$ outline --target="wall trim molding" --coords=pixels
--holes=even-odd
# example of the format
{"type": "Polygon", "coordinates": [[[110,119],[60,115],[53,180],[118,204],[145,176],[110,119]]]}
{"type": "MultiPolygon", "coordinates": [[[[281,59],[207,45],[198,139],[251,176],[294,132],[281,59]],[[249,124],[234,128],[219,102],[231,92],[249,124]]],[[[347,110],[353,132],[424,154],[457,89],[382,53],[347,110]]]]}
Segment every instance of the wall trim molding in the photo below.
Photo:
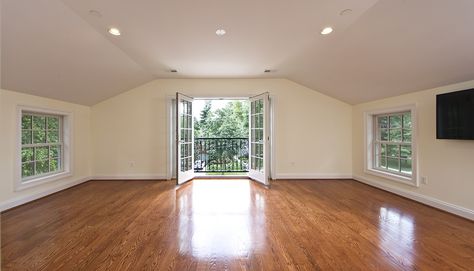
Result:
{"type": "Polygon", "coordinates": [[[354,177],[350,174],[346,174],[332,173],[327,174],[323,173],[324,174],[316,173],[276,173],[274,179],[278,180],[303,179],[351,179],[354,177]]]}
{"type": "Polygon", "coordinates": [[[398,195],[407,198],[441,210],[457,215],[470,220],[474,221],[474,210],[463,207],[450,203],[428,196],[418,193],[399,188],[388,184],[384,184],[363,176],[358,175],[354,175],[353,179],[362,183],[384,190],[398,195]]]}
{"type": "Polygon", "coordinates": [[[0,212],[3,212],[13,208],[27,203],[36,200],[50,195],[72,187],[86,182],[92,179],[89,177],[86,177],[78,179],[62,184],[58,185],[54,187],[41,191],[28,195],[19,196],[9,200],[3,201],[5,202],[0,202],[0,212]]]}
{"type": "Polygon", "coordinates": [[[99,181],[104,180],[169,180],[167,174],[131,174],[129,175],[102,175],[92,176],[91,175],[90,180],[95,180],[99,181]]]}

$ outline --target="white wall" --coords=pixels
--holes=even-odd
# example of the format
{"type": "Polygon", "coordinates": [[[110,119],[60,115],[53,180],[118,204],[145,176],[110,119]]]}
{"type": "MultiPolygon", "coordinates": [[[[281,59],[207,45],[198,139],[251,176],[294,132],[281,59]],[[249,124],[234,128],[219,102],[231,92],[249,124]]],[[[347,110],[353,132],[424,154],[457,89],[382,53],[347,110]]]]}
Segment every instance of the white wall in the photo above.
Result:
{"type": "Polygon", "coordinates": [[[436,140],[435,101],[436,94],[474,87],[474,81],[404,95],[357,105],[351,106],[285,79],[164,79],[156,80],[95,105],[92,108],[0,89],[0,210],[85,180],[92,176],[102,177],[165,178],[167,171],[168,133],[167,129],[168,113],[167,102],[177,91],[197,97],[242,97],[269,91],[274,98],[276,126],[275,134],[276,178],[309,178],[354,177],[359,180],[470,218],[474,218],[474,163],[474,141],[436,140]],[[19,104],[74,112],[74,175],[69,178],[18,192],[14,192],[13,172],[14,167],[16,128],[16,108],[19,104]],[[429,183],[416,188],[364,173],[364,112],[417,103],[418,127],[418,175],[427,177],[429,183]],[[134,167],[130,167],[130,162],[134,162],[134,167]]]}
{"type": "Polygon", "coordinates": [[[353,107],[353,170],[355,178],[380,186],[403,195],[408,196],[443,209],[474,217],[474,141],[448,140],[436,140],[436,94],[471,88],[474,88],[474,81],[462,83],[418,92],[357,105],[353,107]],[[419,188],[402,184],[364,173],[364,112],[373,110],[400,106],[415,103],[417,108],[418,122],[418,164],[419,176],[426,176],[429,184],[420,184],[419,188]]]}
{"type": "Polygon", "coordinates": [[[37,198],[81,182],[87,180],[91,174],[91,170],[90,158],[92,157],[90,149],[91,146],[90,111],[89,107],[64,102],[0,89],[0,211],[11,207],[37,198]],[[43,108],[61,111],[73,112],[73,141],[72,143],[74,151],[73,159],[73,175],[67,178],[39,185],[33,188],[18,191],[14,191],[14,172],[16,169],[13,161],[16,156],[17,122],[17,105],[43,108]]]}
{"type": "Polygon", "coordinates": [[[95,175],[101,177],[146,177],[165,178],[168,164],[167,159],[168,144],[167,125],[167,100],[178,91],[196,97],[239,97],[257,94],[268,91],[274,97],[276,127],[275,136],[276,178],[311,178],[350,177],[352,173],[351,139],[352,129],[352,106],[285,79],[163,79],[156,80],[98,104],[92,107],[94,165],[93,170],[95,175]],[[134,162],[134,167],[130,167],[130,162],[134,162]]]}

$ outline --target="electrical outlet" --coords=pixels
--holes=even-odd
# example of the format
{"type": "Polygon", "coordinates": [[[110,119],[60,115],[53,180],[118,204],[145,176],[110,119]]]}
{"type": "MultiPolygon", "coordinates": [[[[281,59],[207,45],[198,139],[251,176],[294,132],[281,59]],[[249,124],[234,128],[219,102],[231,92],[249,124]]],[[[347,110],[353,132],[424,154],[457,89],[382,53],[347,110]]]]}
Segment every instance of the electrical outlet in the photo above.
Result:
{"type": "Polygon", "coordinates": [[[134,161],[130,161],[129,163],[129,167],[132,168],[135,166],[135,162],[134,161]]]}
{"type": "Polygon", "coordinates": [[[421,179],[422,184],[426,184],[424,185],[428,184],[428,178],[426,176],[422,176],[421,179]]]}

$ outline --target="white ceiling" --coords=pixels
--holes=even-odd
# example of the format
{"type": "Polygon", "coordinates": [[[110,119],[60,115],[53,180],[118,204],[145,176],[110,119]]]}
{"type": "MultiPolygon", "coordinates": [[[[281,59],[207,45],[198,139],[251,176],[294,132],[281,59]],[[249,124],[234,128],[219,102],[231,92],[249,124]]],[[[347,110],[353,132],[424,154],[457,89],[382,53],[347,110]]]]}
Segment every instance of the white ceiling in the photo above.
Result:
{"type": "Polygon", "coordinates": [[[95,0],[2,0],[2,87],[43,96],[84,104],[91,105],[156,78],[256,78],[281,77],[289,79],[349,103],[357,103],[462,81],[474,79],[474,1],[470,0],[330,0],[236,0],[232,1],[214,0],[137,0],[133,1],[95,0]],[[106,31],[109,26],[118,27],[123,34],[119,37],[110,36],[106,31]],[[318,33],[326,25],[334,26],[335,32],[327,37],[318,33]],[[227,34],[221,38],[214,34],[217,28],[226,28],[227,34]],[[343,9],[353,9],[349,14],[339,15],[343,9]],[[100,11],[101,16],[91,14],[90,10],[100,11]],[[263,74],[264,69],[273,69],[271,74],[263,74]],[[169,73],[170,69],[178,69],[178,74],[169,73]]]}

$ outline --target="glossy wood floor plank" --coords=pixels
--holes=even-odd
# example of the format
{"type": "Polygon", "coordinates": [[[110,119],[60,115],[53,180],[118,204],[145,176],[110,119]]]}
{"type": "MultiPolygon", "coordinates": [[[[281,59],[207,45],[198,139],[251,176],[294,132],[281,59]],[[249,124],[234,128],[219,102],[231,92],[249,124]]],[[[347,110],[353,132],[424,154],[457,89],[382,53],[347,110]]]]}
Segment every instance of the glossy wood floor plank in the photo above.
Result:
{"type": "Polygon", "coordinates": [[[197,180],[176,189],[173,182],[133,181],[92,181],[9,211],[2,214],[2,270],[474,270],[474,223],[351,180],[274,181],[270,190],[248,180],[197,180]]]}

